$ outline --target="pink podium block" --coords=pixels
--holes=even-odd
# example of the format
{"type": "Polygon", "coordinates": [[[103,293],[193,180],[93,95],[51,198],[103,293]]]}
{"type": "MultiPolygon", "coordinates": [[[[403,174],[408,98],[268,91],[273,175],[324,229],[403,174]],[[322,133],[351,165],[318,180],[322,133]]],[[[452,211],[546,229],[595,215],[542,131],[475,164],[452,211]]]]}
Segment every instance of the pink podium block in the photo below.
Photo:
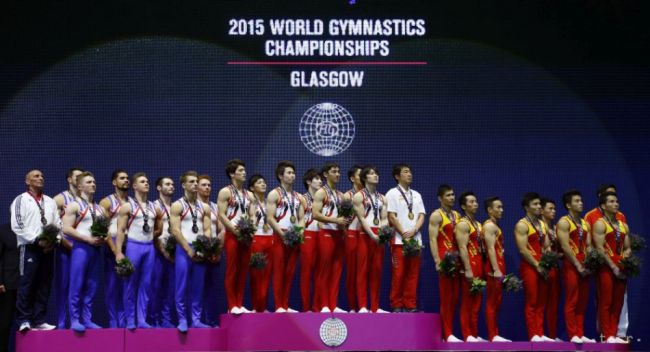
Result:
{"type": "Polygon", "coordinates": [[[228,349],[233,351],[256,350],[327,350],[331,349],[342,350],[430,350],[435,349],[440,340],[440,322],[438,314],[425,313],[399,314],[342,314],[308,313],[296,314],[287,313],[283,314],[244,314],[239,316],[221,315],[221,326],[227,331],[228,349]],[[327,318],[339,318],[347,327],[347,337],[339,347],[330,347],[321,341],[319,330],[321,325],[327,318]]]}
{"type": "Polygon", "coordinates": [[[34,352],[38,351],[57,352],[82,351],[103,352],[110,352],[123,351],[125,344],[124,333],[124,329],[94,329],[88,330],[82,334],[76,333],[71,330],[31,331],[16,334],[16,352],[34,352]]]}
{"type": "Polygon", "coordinates": [[[173,327],[172,329],[138,329],[133,331],[125,330],[124,335],[125,346],[124,352],[161,352],[184,351],[223,351],[227,350],[226,332],[221,328],[203,329],[190,329],[187,333],[183,334],[173,327]]]}

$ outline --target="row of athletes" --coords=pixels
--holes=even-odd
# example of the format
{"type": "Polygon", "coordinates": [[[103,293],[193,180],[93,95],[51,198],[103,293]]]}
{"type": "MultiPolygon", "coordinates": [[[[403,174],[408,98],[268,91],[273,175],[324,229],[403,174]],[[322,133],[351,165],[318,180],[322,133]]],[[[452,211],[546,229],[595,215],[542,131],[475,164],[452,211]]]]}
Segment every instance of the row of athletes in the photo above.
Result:
{"type": "MultiPolygon", "coordinates": [[[[216,204],[210,202],[211,178],[187,171],[181,178],[184,196],[172,204],[173,180],[167,176],[157,180],[159,200],[148,202],[149,181],[143,173],[132,176],[135,198],[128,197],[129,177],[125,171],[117,170],[112,177],[115,193],[94,204],[95,183],[92,174],[73,168],[68,174],[69,189],[55,197],[66,236],[57,255],[57,292],[59,312],[58,327],[65,327],[65,301],[69,297],[71,328],[80,331],[98,326],[91,321],[90,309],[96,288],[96,269],[102,240],[90,236],[90,225],[98,212],[112,219],[105,266],[106,294],[111,326],[149,327],[147,320],[158,326],[171,326],[172,312],[176,311],[179,330],[186,331],[188,326],[207,327],[201,320],[214,324],[216,318],[210,319],[209,295],[204,295],[204,283],[210,284],[210,266],[197,258],[191,244],[199,233],[218,237],[224,244],[226,255],[225,289],[229,312],[235,314],[251,312],[243,306],[243,294],[251,252],[264,252],[272,265],[251,273],[253,311],[265,312],[269,283],[272,275],[275,312],[296,312],[288,306],[290,287],[300,251],[302,311],[343,312],[337,305],[338,289],[344,261],[348,267],[346,280],[347,296],[351,310],[362,312],[386,312],[379,308],[379,291],[384,250],[378,243],[377,228],[387,224],[393,225],[397,233],[390,246],[392,267],[390,302],[393,311],[416,311],[416,293],[421,257],[403,257],[401,249],[402,239],[415,238],[422,243],[420,230],[424,223],[425,211],[421,195],[411,188],[412,179],[411,168],[405,164],[395,165],[392,174],[398,185],[383,196],[376,191],[380,173],[373,167],[353,167],[348,174],[354,188],[345,193],[337,191],[341,171],[336,163],[328,163],[319,171],[309,170],[302,179],[308,193],[301,195],[294,191],[295,168],[291,162],[280,162],[275,170],[280,187],[266,194],[266,181],[259,174],[250,178],[248,191],[243,188],[246,178],[245,164],[239,160],[230,160],[225,169],[231,183],[219,191],[216,204]],[[116,259],[129,256],[137,271],[124,284],[124,301],[119,300],[121,286],[112,269],[116,259]],[[241,216],[249,216],[259,225],[251,246],[236,241],[237,222],[241,216]],[[305,227],[305,242],[297,249],[285,246],[282,237],[287,228],[296,224],[305,227]],[[337,217],[337,206],[345,197],[353,200],[356,216],[352,219],[337,217]],[[178,243],[175,258],[170,258],[164,248],[165,236],[174,236],[178,243]],[[128,231],[126,254],[122,249],[128,231]],[[313,275],[315,279],[313,298],[311,291],[313,275]],[[153,231],[149,228],[149,220],[154,222],[153,231]]],[[[451,187],[442,184],[437,192],[441,205],[429,218],[430,249],[437,267],[447,251],[460,250],[466,280],[488,274],[486,319],[490,341],[508,341],[497,334],[496,318],[501,300],[500,277],[504,275],[503,237],[497,224],[503,213],[502,202],[495,196],[484,201],[489,217],[482,227],[475,219],[479,200],[469,191],[459,198],[464,217],[453,210],[455,195],[451,187]],[[487,262],[482,261],[481,251],[487,252],[487,262]]],[[[577,276],[563,275],[570,282],[583,282],[580,260],[591,243],[591,229],[579,219],[582,203],[579,193],[567,196],[569,215],[559,220],[557,238],[546,222],[540,221],[541,201],[535,194],[526,194],[523,204],[527,216],[517,224],[515,232],[522,259],[521,272],[526,293],[526,321],[531,341],[548,340],[543,331],[543,317],[549,285],[539,275],[538,262],[542,252],[558,239],[564,251],[566,242],[582,244],[565,256],[564,273],[576,268],[577,276]]],[[[607,253],[612,274],[598,283],[611,287],[601,292],[614,293],[608,297],[599,297],[599,321],[603,332],[614,338],[621,298],[625,288],[621,275],[608,248],[614,246],[620,252],[627,250],[627,226],[606,220],[607,202],[615,193],[606,192],[605,202],[587,217],[594,225],[593,245],[607,253]],[[614,232],[616,244],[622,241],[623,246],[608,244],[614,232]]],[[[462,289],[461,321],[465,341],[479,341],[477,326],[481,295],[469,295],[469,281],[439,275],[443,334],[447,341],[461,341],[452,334],[453,316],[462,289]]],[[[48,288],[28,282],[22,302],[19,293],[18,316],[22,327],[50,327],[44,320],[45,304],[35,302],[48,288]]],[[[568,285],[565,312],[570,337],[589,342],[582,334],[584,285],[568,285]]],[[[44,219],[43,177],[39,170],[33,170],[25,177],[29,190],[14,201],[12,212],[20,207],[21,198],[44,219]]],[[[12,214],[12,224],[21,244],[33,249],[29,263],[47,262],[48,251],[34,241],[36,235],[25,236],[25,215],[12,214]]],[[[24,270],[33,278],[41,270],[24,270]]]]}

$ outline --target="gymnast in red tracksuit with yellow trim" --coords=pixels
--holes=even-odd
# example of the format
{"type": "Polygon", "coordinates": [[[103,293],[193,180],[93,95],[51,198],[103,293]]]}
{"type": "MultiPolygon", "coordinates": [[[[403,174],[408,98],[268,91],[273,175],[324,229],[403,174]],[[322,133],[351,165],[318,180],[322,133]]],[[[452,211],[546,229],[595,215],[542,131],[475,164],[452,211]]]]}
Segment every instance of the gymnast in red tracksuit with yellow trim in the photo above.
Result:
{"type": "Polygon", "coordinates": [[[464,211],[465,215],[458,223],[455,228],[455,237],[458,244],[459,252],[464,271],[464,278],[461,285],[461,293],[462,297],[460,318],[463,337],[468,342],[478,342],[487,341],[478,336],[478,317],[480,310],[482,293],[475,294],[471,293],[472,281],[477,278],[484,279],[483,259],[485,255],[485,247],[482,235],[482,227],[475,217],[478,210],[478,201],[474,192],[464,192],[460,195],[459,204],[464,211]]]}
{"type": "Polygon", "coordinates": [[[622,339],[616,336],[619,319],[624,300],[627,279],[620,268],[620,260],[631,253],[628,235],[629,229],[623,221],[616,218],[619,206],[618,199],[614,192],[604,192],[599,199],[599,204],[605,216],[596,221],[593,228],[593,240],[595,247],[605,255],[606,263],[599,271],[597,276],[598,296],[597,306],[599,326],[608,343],[627,343],[622,339]]]}
{"type": "Polygon", "coordinates": [[[543,250],[548,250],[550,246],[546,225],[538,219],[541,214],[541,199],[537,193],[529,192],[524,195],[522,205],[527,215],[517,223],[515,229],[515,239],[521,257],[520,272],[523,282],[525,294],[525,309],[524,313],[529,339],[533,342],[554,341],[544,335],[544,314],[547,297],[548,286],[542,275],[542,269],[539,264],[543,250]]]}

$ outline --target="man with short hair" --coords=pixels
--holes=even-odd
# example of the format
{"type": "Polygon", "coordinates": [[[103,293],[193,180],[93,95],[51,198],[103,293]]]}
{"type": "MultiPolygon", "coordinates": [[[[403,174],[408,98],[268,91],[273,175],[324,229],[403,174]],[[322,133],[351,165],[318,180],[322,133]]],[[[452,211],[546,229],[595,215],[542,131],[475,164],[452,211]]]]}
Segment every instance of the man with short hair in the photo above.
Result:
{"type": "MultiPolygon", "coordinates": [[[[357,258],[359,237],[362,231],[357,215],[355,214],[352,218],[351,222],[347,229],[345,236],[345,254],[346,276],[345,281],[346,291],[350,312],[358,311],[361,307],[359,306],[357,294],[357,258]]],[[[355,163],[348,171],[347,175],[353,187],[343,194],[343,198],[352,201],[355,194],[363,189],[363,185],[360,179],[360,173],[363,167],[355,163]]]]}
{"type": "Polygon", "coordinates": [[[114,269],[116,264],[115,258],[117,254],[116,244],[117,236],[117,222],[119,211],[123,205],[132,201],[128,194],[130,186],[129,174],[124,169],[117,169],[112,172],[111,181],[114,188],[114,193],[102,199],[99,203],[103,210],[110,220],[110,225],[108,233],[110,237],[106,241],[107,246],[104,252],[104,280],[105,286],[104,293],[105,303],[107,308],[110,328],[125,327],[125,318],[123,302],[123,291],[124,281],[118,277],[114,269]]]}
{"type": "Polygon", "coordinates": [[[54,257],[53,253],[55,244],[39,237],[46,225],[54,225],[60,228],[60,220],[58,216],[56,204],[53,199],[43,194],[45,180],[42,171],[33,168],[25,176],[26,191],[15,198],[10,207],[12,231],[17,235],[17,241],[20,251],[20,279],[17,296],[16,310],[16,319],[20,331],[24,332],[33,328],[37,330],[50,330],[56,327],[46,322],[47,307],[53,274],[54,262],[54,257]]]}
{"type": "MultiPolygon", "coordinates": [[[[204,291],[204,302],[203,319],[209,325],[217,325],[218,319],[217,312],[219,308],[217,303],[218,299],[217,291],[220,284],[218,281],[219,269],[219,264],[221,256],[212,255],[206,259],[206,281],[204,291]]],[[[198,175],[198,197],[204,203],[209,205],[211,216],[211,229],[212,237],[219,241],[219,245],[223,248],[224,234],[224,229],[219,220],[218,215],[218,205],[210,200],[212,188],[211,177],[206,174],[198,175]]]]}
{"type": "Polygon", "coordinates": [[[393,311],[417,312],[417,289],[421,259],[421,255],[410,257],[404,257],[402,249],[403,241],[413,239],[422,245],[422,238],[420,230],[424,223],[425,210],[421,195],[410,187],[412,183],[412,170],[410,165],[402,163],[394,166],[392,175],[398,185],[386,193],[388,217],[389,223],[396,229],[396,234],[391,243],[392,280],[390,294],[390,302],[393,311]]]}
{"type": "Polygon", "coordinates": [[[312,211],[314,195],[322,186],[322,180],[318,170],[314,169],[308,169],[303,176],[303,184],[307,192],[302,195],[305,200],[305,218],[304,241],[301,245],[300,252],[300,263],[301,267],[300,274],[300,281],[301,295],[303,306],[303,312],[316,310],[315,306],[320,306],[315,301],[312,306],[312,292],[311,288],[315,275],[318,241],[319,224],[313,217],[312,211]]]}
{"type": "Polygon", "coordinates": [[[524,313],[529,339],[533,342],[554,341],[544,334],[544,314],[548,293],[548,286],[542,274],[544,269],[538,265],[543,251],[547,251],[550,246],[546,224],[539,220],[542,211],[541,198],[537,193],[530,192],[525,194],[522,200],[522,206],[526,214],[524,218],[518,221],[515,227],[515,236],[517,247],[521,256],[520,271],[525,293],[525,302],[524,313]]]}
{"type": "MultiPolygon", "coordinates": [[[[557,330],[559,306],[559,301],[561,292],[560,287],[560,269],[556,268],[552,268],[549,272],[547,283],[548,296],[546,306],[546,321],[548,333],[548,337],[558,342],[562,342],[557,335],[557,330]]],[[[549,238],[550,246],[549,250],[557,253],[561,260],[563,253],[556,234],[554,222],[556,214],[556,205],[554,201],[548,198],[541,198],[542,211],[540,219],[545,223],[548,230],[547,234],[549,238]]]]}

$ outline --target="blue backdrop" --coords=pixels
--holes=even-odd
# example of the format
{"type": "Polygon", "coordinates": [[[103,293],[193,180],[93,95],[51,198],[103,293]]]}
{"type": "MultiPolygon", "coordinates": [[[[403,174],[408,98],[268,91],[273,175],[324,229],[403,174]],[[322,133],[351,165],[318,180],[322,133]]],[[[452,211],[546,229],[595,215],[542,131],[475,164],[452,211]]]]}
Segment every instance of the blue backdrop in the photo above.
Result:
{"type": "MultiPolygon", "coordinates": [[[[111,193],[110,174],[114,168],[146,172],[151,182],[161,175],[173,175],[179,188],[178,176],[188,168],[212,175],[214,193],[227,182],[223,169],[228,158],[245,159],[249,174],[261,172],[273,188],[276,184],[272,173],[278,160],[294,160],[299,175],[330,160],[339,161],[344,172],[353,164],[375,164],[381,172],[379,189],[384,193],[395,184],[390,175],[393,163],[410,162],[414,173],[413,188],[422,193],[428,214],[439,206],[435,193],[438,183],[450,183],[456,191],[473,190],[481,199],[495,194],[504,200],[506,213],[501,224],[506,236],[507,271],[517,271],[519,260],[511,230],[523,213],[519,203],[523,192],[534,191],[559,201],[562,192],[575,187],[583,192],[587,210],[595,206],[595,190],[600,183],[615,183],[632,232],[644,234],[649,227],[648,146],[648,89],[637,83],[648,79],[648,65],[599,64],[546,66],[508,50],[471,38],[446,39],[437,33],[432,19],[428,37],[419,39],[392,42],[390,59],[427,61],[427,65],[414,67],[357,67],[366,74],[363,88],[298,89],[289,87],[289,69],[227,65],[226,61],[258,59],[228,44],[223,31],[213,40],[202,40],[185,36],[132,34],[91,44],[48,65],[9,91],[0,118],[0,197],[0,204],[7,206],[23,188],[24,173],[30,168],[40,168],[46,174],[46,193],[53,195],[66,188],[64,173],[71,166],[82,166],[96,174],[99,197],[111,193]],[[338,103],[349,111],[356,124],[356,137],[347,151],[328,159],[311,153],[300,142],[298,126],[303,113],[311,106],[324,102],[338,103]]],[[[628,297],[630,323],[629,334],[640,340],[634,348],[643,348],[650,337],[645,319],[650,310],[642,301],[649,289],[650,277],[645,269],[641,277],[629,280],[628,297]]],[[[526,339],[523,314],[523,293],[505,295],[499,321],[504,336],[519,340],[526,339]]],[[[438,312],[439,296],[433,262],[427,248],[423,256],[417,306],[427,312],[438,312]]],[[[381,307],[387,310],[391,266],[386,255],[381,295],[381,307]]],[[[586,336],[595,336],[595,307],[591,301],[586,320],[586,336]]],[[[99,296],[94,307],[100,323],[105,323],[103,300],[99,296]]],[[[291,307],[300,307],[297,279],[291,295],[291,307]]],[[[225,313],[225,299],[222,288],[216,293],[221,311],[225,313]]],[[[567,339],[561,311],[559,329],[561,338],[567,339]]],[[[487,335],[481,315],[480,335],[487,335]]],[[[341,189],[350,188],[343,176],[341,189]]],[[[560,204],[557,218],[565,214],[560,204]]],[[[344,289],[339,296],[345,307],[344,289]]],[[[8,73],[14,66],[2,67],[8,73]]]]}

